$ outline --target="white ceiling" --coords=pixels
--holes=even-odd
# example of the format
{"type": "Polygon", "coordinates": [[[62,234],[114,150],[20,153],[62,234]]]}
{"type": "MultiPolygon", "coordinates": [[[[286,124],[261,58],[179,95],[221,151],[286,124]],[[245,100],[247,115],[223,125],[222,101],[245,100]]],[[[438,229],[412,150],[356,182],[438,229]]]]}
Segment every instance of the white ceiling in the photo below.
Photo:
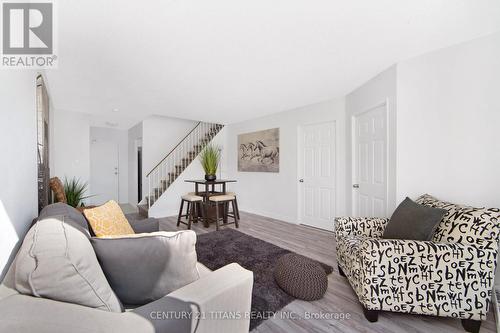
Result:
{"type": "Polygon", "coordinates": [[[121,122],[120,127],[128,127],[137,120],[152,114],[229,123],[290,109],[345,95],[381,71],[400,60],[500,30],[500,0],[325,0],[170,0],[131,1],[127,0],[65,0],[57,2],[58,14],[59,68],[47,73],[53,103],[56,109],[97,114],[96,119],[121,122]]]}

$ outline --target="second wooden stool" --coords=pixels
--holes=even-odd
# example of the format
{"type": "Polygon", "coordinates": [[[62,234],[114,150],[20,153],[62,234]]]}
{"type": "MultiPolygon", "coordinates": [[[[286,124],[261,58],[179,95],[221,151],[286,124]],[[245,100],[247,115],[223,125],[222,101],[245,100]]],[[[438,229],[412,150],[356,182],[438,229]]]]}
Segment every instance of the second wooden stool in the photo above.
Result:
{"type": "Polygon", "coordinates": [[[216,230],[219,230],[219,221],[222,219],[224,223],[224,226],[231,224],[235,224],[236,228],[239,228],[239,222],[238,224],[239,217],[236,212],[235,203],[236,197],[229,195],[218,195],[209,197],[210,202],[215,205],[216,209],[216,215],[215,220],[216,226],[216,230]],[[220,205],[223,205],[223,212],[224,212],[222,217],[220,217],[219,209],[220,205]],[[228,217],[234,218],[234,222],[228,223],[227,221],[228,217]],[[229,206],[230,202],[232,205],[232,214],[229,214],[229,206]]]}

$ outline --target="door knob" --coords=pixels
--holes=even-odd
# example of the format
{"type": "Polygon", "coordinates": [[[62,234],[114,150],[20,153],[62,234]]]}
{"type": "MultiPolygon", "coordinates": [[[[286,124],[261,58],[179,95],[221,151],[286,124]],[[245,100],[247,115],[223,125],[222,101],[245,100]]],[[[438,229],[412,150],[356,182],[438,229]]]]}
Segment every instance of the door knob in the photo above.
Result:
{"type": "Polygon", "coordinates": [[[353,188],[357,188],[355,189],[359,188],[359,184],[353,184],[353,188]]]}
{"type": "Polygon", "coordinates": [[[299,182],[302,183],[305,181],[302,179],[300,179],[299,182]]]}

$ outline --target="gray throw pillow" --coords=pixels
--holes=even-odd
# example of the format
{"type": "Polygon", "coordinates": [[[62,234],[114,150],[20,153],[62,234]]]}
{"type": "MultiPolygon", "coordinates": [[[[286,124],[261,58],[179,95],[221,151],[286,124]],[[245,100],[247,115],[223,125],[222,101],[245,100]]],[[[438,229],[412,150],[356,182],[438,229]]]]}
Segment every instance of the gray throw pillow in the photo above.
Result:
{"type": "Polygon", "coordinates": [[[391,217],[383,235],[383,239],[395,239],[418,240],[424,241],[431,240],[437,226],[447,211],[443,209],[434,208],[418,204],[407,197],[396,209],[391,217]]]}
{"type": "Polygon", "coordinates": [[[77,223],[68,217],[55,216],[38,221],[27,233],[15,260],[15,274],[14,281],[15,287],[19,293],[65,302],[71,303],[113,312],[122,312],[122,305],[111,288],[100,266],[87,236],[73,225],[77,223]]]}
{"type": "Polygon", "coordinates": [[[199,278],[197,267],[197,257],[195,248],[196,240],[196,234],[191,230],[175,232],[168,232],[162,231],[158,232],[108,237],[91,237],[91,242],[107,278],[113,289],[124,304],[131,305],[142,305],[161,298],[173,291],[193,282],[199,278]]]}
{"type": "Polygon", "coordinates": [[[38,221],[41,221],[49,217],[57,216],[67,218],[65,222],[70,225],[85,233],[86,237],[90,237],[90,233],[87,221],[82,213],[67,204],[63,203],[55,203],[47,206],[43,208],[38,217],[38,221]]]}

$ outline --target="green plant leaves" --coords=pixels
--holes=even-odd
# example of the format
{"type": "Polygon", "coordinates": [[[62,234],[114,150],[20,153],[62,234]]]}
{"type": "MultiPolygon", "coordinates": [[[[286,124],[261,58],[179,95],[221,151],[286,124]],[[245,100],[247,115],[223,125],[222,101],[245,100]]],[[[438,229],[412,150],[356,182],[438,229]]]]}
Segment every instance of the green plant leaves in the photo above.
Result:
{"type": "Polygon", "coordinates": [[[221,156],[221,147],[212,143],[209,143],[202,151],[199,156],[200,162],[204,170],[206,175],[215,175],[217,171],[221,156]]]}
{"type": "Polygon", "coordinates": [[[67,204],[75,208],[84,205],[82,201],[87,198],[91,197],[93,196],[84,196],[85,192],[87,191],[88,183],[81,183],[79,179],[73,177],[70,181],[65,177],[64,184],[64,189],[66,196],[67,200],[67,204]]]}

